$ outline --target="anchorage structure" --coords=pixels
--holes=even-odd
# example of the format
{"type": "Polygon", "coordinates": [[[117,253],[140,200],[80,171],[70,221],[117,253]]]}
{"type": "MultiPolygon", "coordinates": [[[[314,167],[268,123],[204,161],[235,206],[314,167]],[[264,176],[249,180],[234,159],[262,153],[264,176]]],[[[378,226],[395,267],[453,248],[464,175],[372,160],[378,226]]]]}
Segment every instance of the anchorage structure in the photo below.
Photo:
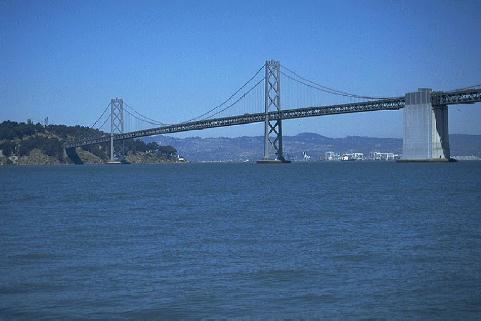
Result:
{"type": "Polygon", "coordinates": [[[110,147],[110,161],[113,162],[114,160],[114,136],[117,134],[124,134],[124,123],[123,102],[123,98],[115,98],[111,100],[110,106],[111,108],[111,124],[110,147]]]}
{"type": "Polygon", "coordinates": [[[433,102],[432,95],[432,90],[428,88],[422,88],[415,92],[406,94],[405,98],[403,152],[402,160],[407,161],[450,161],[450,154],[448,128],[448,108],[446,104],[433,102]]]}
{"type": "Polygon", "coordinates": [[[270,60],[265,62],[265,116],[264,147],[264,158],[257,163],[286,163],[283,153],[282,134],[282,118],[272,118],[272,113],[281,113],[280,88],[280,65],[279,61],[270,60]]]}

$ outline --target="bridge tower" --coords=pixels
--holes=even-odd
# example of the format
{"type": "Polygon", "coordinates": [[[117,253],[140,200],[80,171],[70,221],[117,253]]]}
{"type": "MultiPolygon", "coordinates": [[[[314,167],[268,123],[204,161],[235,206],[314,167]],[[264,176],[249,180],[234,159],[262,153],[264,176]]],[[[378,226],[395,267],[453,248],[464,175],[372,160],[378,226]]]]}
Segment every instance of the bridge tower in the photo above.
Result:
{"type": "Polygon", "coordinates": [[[110,149],[110,161],[113,162],[114,160],[114,134],[120,134],[124,132],[124,123],[123,102],[123,98],[115,98],[111,100],[110,106],[111,108],[111,126],[110,149]]]}
{"type": "Polygon", "coordinates": [[[289,161],[285,160],[283,152],[282,135],[282,124],[281,119],[277,120],[271,120],[269,116],[270,112],[281,112],[281,104],[280,95],[281,91],[280,82],[280,65],[279,61],[269,60],[265,64],[265,120],[264,143],[264,156],[262,160],[257,161],[257,163],[288,163],[289,161]]]}
{"type": "Polygon", "coordinates": [[[403,157],[401,161],[450,161],[450,156],[448,122],[448,109],[447,105],[441,105],[432,100],[432,90],[427,88],[420,88],[417,92],[407,93],[405,97],[404,118],[403,157]]]}

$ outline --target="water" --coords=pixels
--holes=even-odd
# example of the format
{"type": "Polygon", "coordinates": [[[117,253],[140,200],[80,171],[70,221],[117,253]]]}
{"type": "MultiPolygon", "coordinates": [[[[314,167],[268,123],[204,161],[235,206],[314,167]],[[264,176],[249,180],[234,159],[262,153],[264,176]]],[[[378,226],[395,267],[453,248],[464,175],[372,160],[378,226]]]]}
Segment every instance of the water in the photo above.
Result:
{"type": "Polygon", "coordinates": [[[325,163],[279,165],[229,164],[195,164],[102,166],[0,167],[0,319],[237,319],[468,319],[478,319],[481,314],[481,162],[442,164],[354,163],[325,163]]]}

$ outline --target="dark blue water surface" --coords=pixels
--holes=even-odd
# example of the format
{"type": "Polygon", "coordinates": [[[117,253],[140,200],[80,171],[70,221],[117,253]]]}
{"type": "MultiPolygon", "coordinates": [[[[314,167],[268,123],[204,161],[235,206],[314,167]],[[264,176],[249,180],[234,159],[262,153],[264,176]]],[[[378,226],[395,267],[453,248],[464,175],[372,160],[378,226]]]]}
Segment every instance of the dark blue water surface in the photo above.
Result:
{"type": "Polygon", "coordinates": [[[325,162],[281,165],[229,164],[197,164],[96,166],[0,167],[0,319],[237,319],[270,319],[479,319],[481,315],[481,163],[415,164],[355,162],[343,163],[325,162]]]}

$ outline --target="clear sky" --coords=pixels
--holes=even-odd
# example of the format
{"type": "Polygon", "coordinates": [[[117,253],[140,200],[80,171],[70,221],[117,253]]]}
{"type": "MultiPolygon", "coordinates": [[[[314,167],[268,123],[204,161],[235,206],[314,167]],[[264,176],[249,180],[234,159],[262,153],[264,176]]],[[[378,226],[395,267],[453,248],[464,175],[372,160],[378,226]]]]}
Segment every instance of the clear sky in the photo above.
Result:
{"type": "MultiPolygon", "coordinates": [[[[398,96],[421,87],[445,90],[481,84],[481,1],[247,1],[66,1],[0,1],[0,120],[40,120],[48,116],[51,123],[91,125],[113,97],[119,96],[147,116],[170,123],[182,121],[198,115],[220,102],[246,81],[266,59],[276,59],[298,73],[324,85],[365,95],[380,96],[398,96]]],[[[284,135],[310,131],[333,137],[352,135],[387,137],[402,137],[402,112],[375,112],[284,121],[284,135]]],[[[450,107],[450,133],[481,134],[481,103],[473,105],[450,107]]],[[[185,133],[181,136],[222,136],[263,135],[263,124],[257,124],[185,133]]]]}

